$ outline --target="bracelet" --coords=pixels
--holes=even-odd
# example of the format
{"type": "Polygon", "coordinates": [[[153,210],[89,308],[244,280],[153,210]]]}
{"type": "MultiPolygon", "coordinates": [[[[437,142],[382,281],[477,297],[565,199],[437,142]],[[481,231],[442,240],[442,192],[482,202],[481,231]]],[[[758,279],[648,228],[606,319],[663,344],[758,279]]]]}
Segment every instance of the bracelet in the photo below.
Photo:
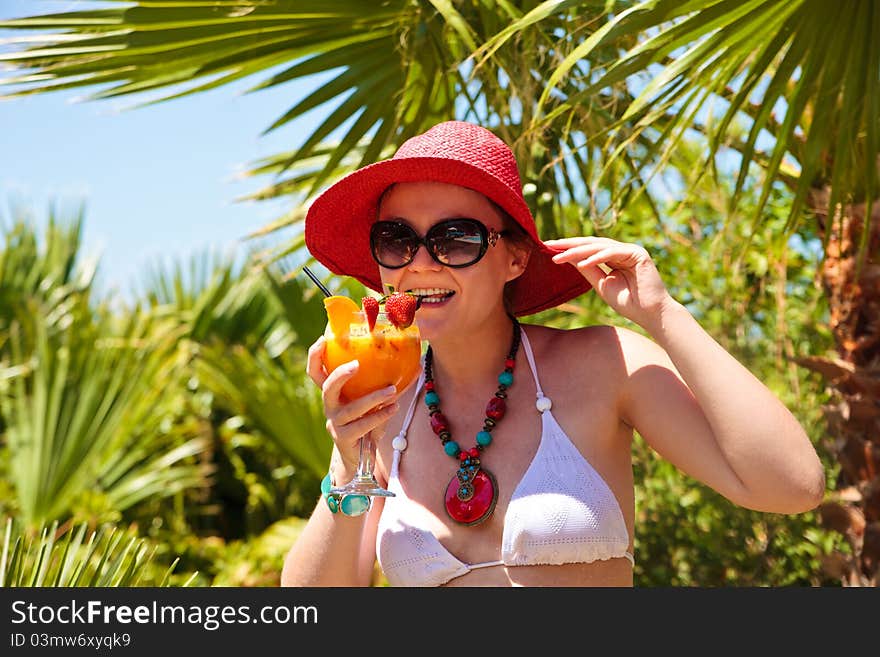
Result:
{"type": "Polygon", "coordinates": [[[367,512],[371,506],[371,499],[365,495],[351,495],[353,494],[342,495],[330,492],[334,485],[332,479],[330,472],[328,472],[321,482],[321,491],[329,509],[334,514],[341,511],[343,515],[354,517],[359,516],[367,512]]]}

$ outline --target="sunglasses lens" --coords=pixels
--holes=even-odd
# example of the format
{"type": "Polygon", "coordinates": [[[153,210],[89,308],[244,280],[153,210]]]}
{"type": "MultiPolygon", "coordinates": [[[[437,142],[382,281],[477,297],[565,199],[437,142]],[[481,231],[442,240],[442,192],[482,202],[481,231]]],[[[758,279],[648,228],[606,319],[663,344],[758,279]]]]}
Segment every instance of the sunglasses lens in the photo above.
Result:
{"type": "MultiPolygon", "coordinates": [[[[431,255],[437,262],[452,267],[466,267],[479,261],[487,249],[488,241],[488,231],[478,220],[463,218],[443,221],[431,227],[425,238],[424,243],[431,255]]],[[[405,224],[393,221],[380,221],[371,226],[370,243],[373,256],[377,263],[386,268],[400,268],[410,263],[423,242],[412,228],[405,224]]]]}
{"type": "Polygon", "coordinates": [[[453,267],[470,265],[478,261],[486,250],[487,240],[487,233],[485,227],[476,220],[466,219],[455,219],[438,223],[430,229],[426,237],[426,242],[430,251],[439,262],[453,267]]]}
{"type": "Polygon", "coordinates": [[[381,265],[388,268],[398,268],[407,264],[411,259],[419,245],[418,235],[409,227],[401,223],[384,221],[373,224],[370,237],[371,248],[375,260],[381,265]]]}

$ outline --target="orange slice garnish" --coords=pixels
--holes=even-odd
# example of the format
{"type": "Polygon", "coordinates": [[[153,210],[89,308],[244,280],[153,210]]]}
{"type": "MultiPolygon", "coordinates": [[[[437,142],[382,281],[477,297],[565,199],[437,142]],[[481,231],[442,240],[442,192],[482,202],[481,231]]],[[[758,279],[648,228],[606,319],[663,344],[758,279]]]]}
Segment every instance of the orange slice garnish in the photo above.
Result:
{"type": "Polygon", "coordinates": [[[334,335],[338,336],[342,336],[346,335],[349,329],[349,325],[356,320],[355,315],[360,312],[360,308],[350,297],[339,295],[334,295],[329,297],[325,297],[323,301],[328,318],[328,322],[334,335]]]}

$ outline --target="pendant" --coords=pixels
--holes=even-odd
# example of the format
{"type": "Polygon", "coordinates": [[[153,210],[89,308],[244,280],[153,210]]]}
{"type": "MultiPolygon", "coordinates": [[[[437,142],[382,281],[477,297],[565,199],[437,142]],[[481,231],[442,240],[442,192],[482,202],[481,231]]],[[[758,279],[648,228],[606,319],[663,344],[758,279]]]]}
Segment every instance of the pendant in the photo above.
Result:
{"type": "Polygon", "coordinates": [[[480,524],[490,517],[494,510],[498,497],[496,480],[490,472],[480,467],[478,460],[476,465],[465,462],[450,481],[447,487],[445,495],[445,507],[448,514],[455,522],[470,526],[480,524]]]}

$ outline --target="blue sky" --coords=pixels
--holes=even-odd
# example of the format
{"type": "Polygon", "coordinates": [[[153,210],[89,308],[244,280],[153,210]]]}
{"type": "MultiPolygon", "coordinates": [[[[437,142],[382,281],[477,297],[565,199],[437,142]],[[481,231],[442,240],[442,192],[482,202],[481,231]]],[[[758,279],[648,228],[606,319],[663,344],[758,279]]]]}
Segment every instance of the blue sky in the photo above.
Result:
{"type": "MultiPolygon", "coordinates": [[[[72,102],[99,87],[46,94],[0,102],[0,218],[5,226],[11,220],[11,203],[25,204],[39,226],[45,222],[51,202],[61,209],[74,210],[84,202],[84,255],[100,255],[99,290],[118,293],[129,299],[135,287],[143,283],[143,271],[159,263],[188,262],[191,256],[209,252],[244,255],[244,236],[281,215],[290,201],[249,203],[235,202],[234,198],[254,191],[271,181],[267,178],[235,180],[236,173],[259,158],[297,147],[325,111],[320,108],[264,137],[259,134],[319,80],[291,84],[247,95],[242,92],[269,74],[265,72],[234,85],[145,108],[121,111],[142,98],[134,97],[102,101],[72,102]]],[[[59,0],[0,0],[0,19],[98,6],[94,2],[59,0]]],[[[0,32],[0,37],[13,35],[12,31],[0,32]]]]}

